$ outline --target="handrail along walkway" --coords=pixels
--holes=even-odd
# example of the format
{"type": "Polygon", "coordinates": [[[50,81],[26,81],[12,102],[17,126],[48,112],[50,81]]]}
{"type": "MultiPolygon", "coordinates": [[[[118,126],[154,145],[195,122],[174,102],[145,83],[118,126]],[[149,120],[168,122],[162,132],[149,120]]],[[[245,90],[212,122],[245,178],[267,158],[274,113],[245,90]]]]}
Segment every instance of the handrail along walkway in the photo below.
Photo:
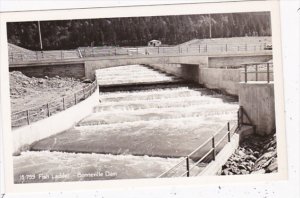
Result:
{"type": "Polygon", "coordinates": [[[243,68],[244,66],[244,72],[243,70],[244,76],[244,82],[247,83],[248,81],[248,74],[255,74],[255,81],[259,81],[258,74],[263,73],[265,73],[267,76],[267,83],[270,83],[271,79],[271,74],[273,74],[273,63],[269,62],[262,62],[258,63],[252,63],[242,64],[243,68]],[[259,65],[260,67],[264,67],[265,66],[267,68],[259,69],[259,65]],[[254,72],[253,70],[254,68],[254,72]]]}
{"type": "Polygon", "coordinates": [[[80,59],[91,57],[123,56],[155,55],[174,55],[197,54],[219,54],[236,52],[237,53],[246,53],[266,51],[271,50],[266,48],[267,44],[265,43],[231,43],[229,44],[225,43],[220,44],[203,44],[188,46],[183,46],[179,45],[175,46],[168,46],[150,47],[146,46],[136,47],[116,47],[112,46],[104,47],[80,47],[76,49],[72,50],[57,50],[41,51],[19,52],[9,52],[9,62],[14,63],[30,61],[55,60],[80,59]]]}
{"type": "Polygon", "coordinates": [[[74,94],[59,98],[48,103],[29,109],[17,112],[12,113],[11,118],[11,123],[12,127],[18,127],[26,125],[30,125],[32,123],[50,116],[56,113],[64,110],[75,105],[81,101],[85,100],[87,98],[93,94],[97,88],[97,83],[95,80],[94,82],[74,93],[74,94]]]}
{"type": "Polygon", "coordinates": [[[192,170],[197,166],[212,153],[212,160],[215,160],[216,158],[217,147],[223,142],[226,137],[227,137],[227,141],[230,142],[231,140],[231,132],[236,130],[236,128],[240,127],[236,124],[235,124],[231,127],[229,122],[227,122],[226,126],[223,126],[218,129],[216,133],[214,133],[212,137],[208,139],[204,142],[202,144],[189,154],[182,160],[170,169],[158,176],[158,178],[169,177],[175,176],[176,172],[174,174],[175,169],[179,167],[181,165],[185,164],[186,170],[178,176],[180,176],[180,177],[184,176],[189,177],[191,176],[191,170],[192,170]],[[194,163],[192,167],[190,167],[190,161],[193,157],[192,156],[197,152],[202,149],[203,149],[203,147],[209,143],[210,141],[211,143],[211,148],[199,159],[194,163]],[[218,142],[214,142],[216,141],[216,136],[222,133],[225,127],[227,128],[226,133],[220,138],[218,142]],[[171,174],[171,176],[168,175],[171,174]]]}

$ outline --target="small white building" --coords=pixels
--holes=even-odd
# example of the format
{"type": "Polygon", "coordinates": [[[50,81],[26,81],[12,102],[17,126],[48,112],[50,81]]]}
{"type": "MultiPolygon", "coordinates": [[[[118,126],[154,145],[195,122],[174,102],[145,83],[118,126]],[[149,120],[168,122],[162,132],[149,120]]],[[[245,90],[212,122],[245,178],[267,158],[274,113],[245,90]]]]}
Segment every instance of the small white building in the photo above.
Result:
{"type": "Polygon", "coordinates": [[[148,42],[148,46],[157,47],[161,45],[162,44],[161,41],[157,40],[152,40],[148,42]]]}

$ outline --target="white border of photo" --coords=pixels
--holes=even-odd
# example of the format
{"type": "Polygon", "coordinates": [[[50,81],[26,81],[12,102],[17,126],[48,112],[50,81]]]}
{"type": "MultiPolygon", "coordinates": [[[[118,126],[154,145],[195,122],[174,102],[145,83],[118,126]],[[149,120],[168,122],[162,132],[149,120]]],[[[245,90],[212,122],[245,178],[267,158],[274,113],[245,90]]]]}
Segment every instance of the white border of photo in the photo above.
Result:
{"type": "MultiPolygon", "coordinates": [[[[19,12],[8,12],[1,15],[1,44],[1,63],[0,74],[1,95],[0,102],[1,112],[0,116],[2,129],[1,138],[3,144],[1,155],[6,160],[0,159],[5,168],[1,173],[1,178],[5,185],[1,185],[1,189],[7,193],[24,192],[51,192],[48,197],[68,196],[72,197],[76,195],[82,197],[98,196],[109,197],[122,195],[126,197],[140,197],[143,193],[143,197],[191,197],[195,196],[212,197],[218,196],[223,197],[288,197],[297,196],[296,192],[289,195],[288,192],[293,192],[295,185],[289,186],[287,181],[299,182],[299,76],[299,70],[296,58],[298,50],[286,49],[297,43],[291,40],[290,34],[299,35],[299,28],[293,32],[289,31],[295,24],[291,24],[284,19],[288,11],[293,8],[297,16],[296,8],[291,4],[282,6],[283,17],[284,22],[280,24],[279,1],[258,1],[244,2],[212,3],[204,4],[160,5],[155,6],[105,8],[66,10],[19,12]],[[18,185],[13,184],[12,169],[12,158],[11,154],[12,142],[10,123],[10,113],[8,67],[6,32],[6,21],[18,21],[72,19],[136,16],[145,16],[178,14],[194,14],[244,12],[250,11],[271,11],[272,21],[273,53],[275,65],[282,65],[281,52],[283,48],[283,62],[285,67],[275,67],[275,84],[276,116],[279,164],[279,173],[275,174],[259,175],[189,178],[165,179],[116,180],[112,181],[80,182],[56,183],[18,185]],[[286,148],[289,155],[289,180],[288,175],[286,148]],[[283,91],[285,91],[286,101],[286,118],[285,114],[283,91]],[[90,190],[85,192],[70,192],[75,190],[90,190]],[[284,37],[281,42],[281,26],[284,37]],[[285,134],[285,120],[288,128],[285,134]],[[290,57],[290,53],[294,54],[294,59],[290,57]],[[286,147],[286,134],[288,143],[286,147]],[[69,191],[61,194],[65,190],[69,191]],[[282,89],[285,84],[285,90],[282,89]]],[[[28,194],[28,197],[33,197],[33,194],[28,194]]],[[[35,194],[37,198],[42,194],[35,194]]],[[[23,1],[32,5],[29,1],[23,1]]],[[[33,2],[38,5],[37,1],[33,2]]]]}

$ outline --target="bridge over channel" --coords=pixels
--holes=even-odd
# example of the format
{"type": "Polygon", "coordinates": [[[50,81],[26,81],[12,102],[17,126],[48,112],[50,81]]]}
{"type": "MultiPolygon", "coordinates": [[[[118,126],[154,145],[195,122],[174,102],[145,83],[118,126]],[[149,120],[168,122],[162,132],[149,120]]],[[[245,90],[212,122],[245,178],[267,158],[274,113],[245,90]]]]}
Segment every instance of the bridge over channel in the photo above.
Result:
{"type": "MultiPolygon", "coordinates": [[[[248,51],[228,51],[209,53],[197,52],[191,51],[188,53],[174,53],[147,54],[125,55],[118,55],[89,57],[77,58],[66,58],[58,59],[60,58],[42,59],[34,60],[30,59],[28,60],[10,61],[9,66],[9,71],[20,71],[28,76],[41,77],[47,76],[51,77],[57,75],[65,77],[86,78],[93,80],[95,77],[95,70],[103,68],[124,65],[143,64],[147,65],[158,64],[168,64],[172,67],[170,64],[179,64],[187,71],[190,67],[188,66],[196,66],[202,68],[221,68],[234,67],[242,64],[269,61],[272,57],[272,50],[248,51]]],[[[194,72],[194,69],[189,72],[194,72]]]]}

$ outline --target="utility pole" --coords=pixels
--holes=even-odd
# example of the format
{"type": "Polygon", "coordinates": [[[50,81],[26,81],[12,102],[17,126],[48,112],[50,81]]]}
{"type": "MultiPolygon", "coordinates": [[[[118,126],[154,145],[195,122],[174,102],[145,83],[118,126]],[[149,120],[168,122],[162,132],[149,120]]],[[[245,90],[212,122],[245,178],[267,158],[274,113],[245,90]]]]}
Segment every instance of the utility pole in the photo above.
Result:
{"type": "Polygon", "coordinates": [[[211,14],[209,14],[209,36],[210,40],[212,37],[212,33],[211,20],[211,14]]]}
{"type": "Polygon", "coordinates": [[[41,51],[43,51],[42,37],[41,34],[40,21],[38,21],[38,26],[39,38],[41,51]]]}

